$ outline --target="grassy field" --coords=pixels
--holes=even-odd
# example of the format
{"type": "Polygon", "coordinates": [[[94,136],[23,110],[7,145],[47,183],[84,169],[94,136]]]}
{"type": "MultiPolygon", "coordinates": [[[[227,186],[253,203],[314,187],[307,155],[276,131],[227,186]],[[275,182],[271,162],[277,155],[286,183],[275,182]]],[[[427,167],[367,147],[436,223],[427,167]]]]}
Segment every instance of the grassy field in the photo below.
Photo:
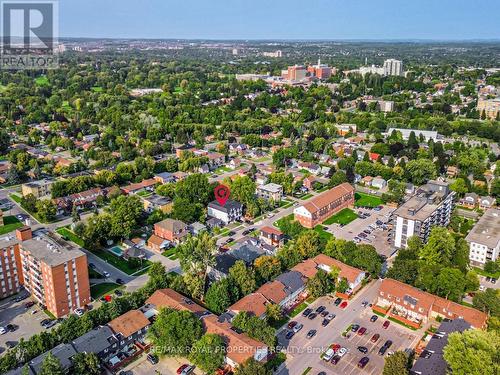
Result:
{"type": "Polygon", "coordinates": [[[8,196],[15,202],[19,204],[20,204],[21,200],[21,196],[20,196],[17,194],[13,193],[8,196]]]}
{"type": "Polygon", "coordinates": [[[329,225],[336,223],[345,225],[351,222],[357,218],[358,216],[355,212],[348,208],[345,208],[336,214],[332,216],[325,221],[324,220],[324,224],[329,225]]]}
{"type": "Polygon", "coordinates": [[[14,216],[5,216],[3,222],[4,220],[4,225],[0,226],[0,235],[2,235],[10,232],[24,225],[14,216]]]}
{"type": "Polygon", "coordinates": [[[376,207],[383,204],[383,202],[379,197],[363,193],[355,193],[355,206],[358,207],[376,207]]]}
{"type": "Polygon", "coordinates": [[[120,287],[120,285],[115,283],[101,283],[99,284],[91,285],[90,290],[92,298],[96,299],[106,294],[108,294],[116,289],[120,287]]]}
{"type": "Polygon", "coordinates": [[[330,233],[324,230],[322,225],[317,225],[314,229],[319,235],[322,240],[326,242],[327,241],[334,236],[330,233]]]}
{"type": "Polygon", "coordinates": [[[105,250],[97,250],[92,253],[105,261],[110,264],[129,275],[131,275],[145,268],[150,266],[151,262],[147,260],[143,261],[142,268],[140,265],[137,267],[132,267],[128,261],[109,252],[105,250]]]}
{"type": "Polygon", "coordinates": [[[305,310],[308,305],[306,302],[302,302],[302,303],[295,307],[288,315],[292,318],[296,316],[304,310],[305,310]]]}
{"type": "Polygon", "coordinates": [[[56,230],[57,233],[61,235],[64,239],[69,240],[73,242],[81,247],[84,247],[84,241],[73,232],[69,229],[66,227],[61,227],[56,230]]]}
{"type": "Polygon", "coordinates": [[[500,277],[500,271],[499,271],[495,273],[489,273],[480,268],[476,267],[473,267],[473,270],[478,274],[483,276],[488,277],[499,279],[500,277]]]}
{"type": "Polygon", "coordinates": [[[309,193],[299,198],[302,200],[305,200],[310,198],[314,195],[311,193],[309,193]]]}

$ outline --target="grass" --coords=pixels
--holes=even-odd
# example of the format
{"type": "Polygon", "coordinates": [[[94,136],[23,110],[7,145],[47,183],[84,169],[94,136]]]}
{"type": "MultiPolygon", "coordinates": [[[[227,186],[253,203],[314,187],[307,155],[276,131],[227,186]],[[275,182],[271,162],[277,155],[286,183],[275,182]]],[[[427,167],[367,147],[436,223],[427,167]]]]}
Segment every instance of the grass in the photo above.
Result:
{"type": "Polygon", "coordinates": [[[222,166],[218,168],[213,172],[216,174],[221,174],[227,172],[231,172],[232,170],[233,169],[223,166],[222,166]]]}
{"type": "Polygon", "coordinates": [[[162,255],[170,259],[174,259],[172,258],[177,257],[176,253],[176,249],[177,248],[173,247],[166,250],[162,253],[162,255]]]}
{"type": "Polygon", "coordinates": [[[147,197],[151,195],[152,195],[152,193],[148,191],[144,190],[140,191],[136,194],[139,196],[143,197],[147,197]]]}
{"type": "Polygon", "coordinates": [[[388,317],[388,321],[389,320],[393,322],[403,326],[414,331],[418,330],[417,329],[402,322],[392,317],[388,317]]]}
{"type": "Polygon", "coordinates": [[[96,299],[106,294],[108,294],[114,290],[120,287],[120,285],[115,283],[102,283],[98,284],[95,284],[90,287],[90,290],[92,298],[96,299]]]}
{"type": "Polygon", "coordinates": [[[325,243],[326,242],[332,238],[333,236],[334,235],[326,231],[325,230],[322,225],[318,225],[313,229],[319,234],[321,241],[322,239],[325,243]]]}
{"type": "Polygon", "coordinates": [[[14,216],[7,216],[3,218],[4,224],[3,226],[0,226],[0,235],[2,235],[10,232],[24,225],[14,216]]]}
{"type": "Polygon", "coordinates": [[[348,208],[344,208],[339,212],[337,214],[333,215],[326,220],[325,219],[324,224],[329,225],[336,223],[345,225],[351,222],[357,218],[358,218],[358,216],[355,212],[348,208]]]}
{"type": "Polygon", "coordinates": [[[305,200],[310,198],[314,195],[311,193],[309,193],[299,198],[302,200],[305,200]]]}
{"type": "Polygon", "coordinates": [[[109,252],[105,250],[96,250],[98,251],[93,251],[93,255],[94,254],[108,263],[122,271],[130,275],[134,274],[150,266],[151,262],[147,260],[143,261],[143,267],[139,266],[140,267],[132,267],[128,261],[109,252]]]}
{"type": "Polygon", "coordinates": [[[22,197],[17,194],[13,193],[8,196],[15,202],[19,204],[20,204],[22,197]]]}
{"type": "Polygon", "coordinates": [[[500,271],[498,271],[495,273],[490,273],[482,269],[477,267],[473,267],[474,271],[478,274],[486,277],[495,278],[497,279],[500,278],[500,271]]]}
{"type": "Polygon", "coordinates": [[[104,89],[100,86],[95,86],[91,88],[91,91],[96,92],[102,92],[103,90],[104,89]]]}
{"type": "Polygon", "coordinates": [[[294,215],[293,213],[286,216],[285,216],[273,223],[273,225],[277,227],[281,230],[283,230],[282,228],[283,226],[286,222],[294,219],[294,215]]]}
{"type": "Polygon", "coordinates": [[[69,240],[80,246],[80,247],[84,247],[84,240],[79,237],[67,227],[61,227],[57,229],[56,228],[56,232],[61,235],[64,239],[69,240]]]}
{"type": "Polygon", "coordinates": [[[303,375],[307,375],[312,369],[312,367],[307,367],[302,374],[303,375]]]}
{"type": "Polygon", "coordinates": [[[330,186],[326,185],[324,186],[318,190],[316,191],[319,193],[323,192],[329,189],[329,187],[330,186]]]}
{"type": "Polygon", "coordinates": [[[358,207],[376,207],[383,204],[383,202],[379,197],[363,193],[355,193],[355,201],[356,199],[355,206],[358,207]]]}
{"type": "Polygon", "coordinates": [[[381,317],[385,317],[384,318],[387,316],[382,313],[378,311],[372,310],[373,313],[381,317]]]}
{"type": "Polygon", "coordinates": [[[49,310],[45,309],[43,310],[44,312],[50,319],[55,320],[57,319],[49,310]]]}
{"type": "Polygon", "coordinates": [[[40,76],[35,79],[35,83],[40,86],[42,86],[49,85],[49,81],[47,77],[45,75],[41,75],[43,76],[40,76]]]}
{"type": "Polygon", "coordinates": [[[306,302],[302,302],[291,311],[288,315],[292,318],[296,316],[304,310],[305,310],[308,305],[306,302]]]}

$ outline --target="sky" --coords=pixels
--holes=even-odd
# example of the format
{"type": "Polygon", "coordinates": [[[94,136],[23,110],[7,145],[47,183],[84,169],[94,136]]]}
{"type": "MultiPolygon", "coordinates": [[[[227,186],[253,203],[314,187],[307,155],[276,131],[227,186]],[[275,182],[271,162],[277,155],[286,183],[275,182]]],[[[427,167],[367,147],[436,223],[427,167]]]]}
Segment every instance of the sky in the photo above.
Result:
{"type": "Polygon", "coordinates": [[[477,39],[500,39],[500,0],[276,0],[59,0],[59,37],[195,39],[337,39],[402,39],[462,40],[477,39]]]}

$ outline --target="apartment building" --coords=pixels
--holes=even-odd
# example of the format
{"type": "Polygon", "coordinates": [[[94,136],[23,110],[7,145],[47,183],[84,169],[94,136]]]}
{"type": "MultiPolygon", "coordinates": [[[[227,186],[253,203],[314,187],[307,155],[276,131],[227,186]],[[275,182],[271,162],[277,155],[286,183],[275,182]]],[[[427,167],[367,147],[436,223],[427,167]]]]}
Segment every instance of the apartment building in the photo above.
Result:
{"type": "Polygon", "coordinates": [[[281,185],[273,183],[267,183],[269,184],[262,185],[257,187],[257,196],[266,200],[278,203],[281,201],[283,194],[283,188],[281,185]]]}
{"type": "Polygon", "coordinates": [[[498,115],[500,111],[500,97],[493,99],[489,99],[479,98],[477,104],[477,109],[480,115],[484,115],[488,119],[494,120],[498,118],[498,115]]]}
{"type": "Polygon", "coordinates": [[[372,309],[383,314],[387,314],[391,317],[410,326],[417,328],[430,319],[438,317],[450,319],[455,319],[459,318],[463,319],[467,322],[474,328],[481,329],[485,327],[488,317],[486,313],[475,309],[431,294],[409,285],[393,279],[383,279],[380,284],[376,302],[372,309]]]}
{"type": "Polygon", "coordinates": [[[49,196],[51,192],[52,185],[54,181],[49,179],[44,179],[36,181],[30,182],[21,185],[22,192],[23,198],[32,193],[37,199],[42,197],[49,196]]]}
{"type": "Polygon", "coordinates": [[[383,65],[384,73],[385,76],[402,76],[403,74],[403,65],[402,61],[393,59],[389,59],[385,60],[383,65]]]}
{"type": "Polygon", "coordinates": [[[8,235],[0,240],[2,295],[6,296],[19,291],[19,286],[23,285],[28,292],[32,295],[33,299],[45,306],[49,311],[57,317],[64,316],[76,309],[90,303],[90,288],[88,274],[87,257],[84,253],[45,229],[39,229],[32,233],[30,228],[25,226],[16,230],[16,236],[8,235]]]}
{"type": "Polygon", "coordinates": [[[486,262],[491,261],[496,261],[499,255],[500,249],[500,209],[496,208],[489,208],[483,215],[469,233],[465,240],[469,243],[470,249],[469,257],[471,265],[483,268],[486,262]]]}
{"type": "Polygon", "coordinates": [[[432,226],[446,226],[449,224],[451,215],[453,208],[453,199],[456,193],[451,191],[447,183],[436,181],[430,181],[417,190],[416,194],[394,211],[389,222],[393,224],[394,228],[393,235],[393,243],[396,248],[401,248],[406,247],[408,238],[412,236],[419,236],[423,243],[427,242],[432,226]]]}
{"type": "Polygon", "coordinates": [[[177,244],[183,241],[189,233],[187,225],[183,222],[178,220],[168,218],[159,222],[154,225],[154,232],[148,240],[148,246],[155,251],[160,252],[163,247],[167,244],[177,244]]]}
{"type": "Polygon", "coordinates": [[[354,205],[354,188],[348,183],[343,183],[313,198],[303,205],[295,208],[294,211],[294,217],[301,225],[307,228],[313,228],[334,214],[345,208],[354,205]]]}
{"type": "Polygon", "coordinates": [[[222,221],[226,225],[236,220],[240,220],[243,214],[243,208],[242,204],[236,201],[229,199],[223,206],[217,201],[213,201],[209,203],[208,208],[208,216],[215,218],[222,221]]]}

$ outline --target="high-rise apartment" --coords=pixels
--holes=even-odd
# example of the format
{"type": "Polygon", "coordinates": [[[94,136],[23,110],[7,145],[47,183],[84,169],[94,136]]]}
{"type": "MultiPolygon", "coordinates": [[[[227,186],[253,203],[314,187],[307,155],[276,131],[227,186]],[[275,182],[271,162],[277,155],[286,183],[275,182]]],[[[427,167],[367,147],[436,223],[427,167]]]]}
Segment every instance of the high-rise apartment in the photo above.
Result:
{"type": "Polygon", "coordinates": [[[384,61],[384,66],[383,64],[384,71],[384,75],[389,76],[391,75],[396,76],[402,76],[403,74],[403,65],[402,61],[393,59],[389,59],[384,61]]]}

